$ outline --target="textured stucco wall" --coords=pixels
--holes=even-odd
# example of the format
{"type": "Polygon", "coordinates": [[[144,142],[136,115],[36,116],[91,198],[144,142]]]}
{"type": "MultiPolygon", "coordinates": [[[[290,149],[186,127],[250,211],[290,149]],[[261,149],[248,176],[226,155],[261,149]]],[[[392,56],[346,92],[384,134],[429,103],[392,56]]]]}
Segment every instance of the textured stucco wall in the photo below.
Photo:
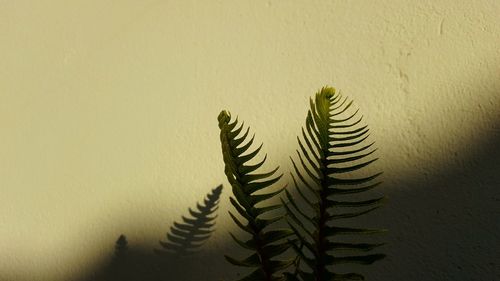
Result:
{"type": "Polygon", "coordinates": [[[307,109],[309,96],[327,83],[354,99],[368,122],[381,159],[376,166],[384,171],[385,184],[380,189],[391,198],[388,205],[369,219],[376,225],[390,228],[385,249],[388,259],[363,270],[373,280],[500,280],[499,234],[500,196],[500,0],[354,1],[55,1],[48,1],[0,1],[0,280],[72,280],[95,270],[109,254],[118,235],[125,232],[130,243],[150,251],[173,223],[218,183],[225,183],[217,231],[205,248],[206,262],[187,263],[191,280],[231,280],[235,269],[224,262],[222,254],[235,248],[226,231],[234,228],[227,215],[229,188],[223,174],[216,116],[225,107],[250,125],[269,155],[269,166],[279,164],[286,174],[307,109]]]}

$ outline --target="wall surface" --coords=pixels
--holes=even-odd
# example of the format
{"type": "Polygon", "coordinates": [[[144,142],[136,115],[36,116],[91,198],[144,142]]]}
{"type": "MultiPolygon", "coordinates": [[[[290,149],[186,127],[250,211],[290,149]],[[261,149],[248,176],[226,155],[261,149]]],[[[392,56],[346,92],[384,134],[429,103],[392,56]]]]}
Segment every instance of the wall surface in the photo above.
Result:
{"type": "Polygon", "coordinates": [[[216,230],[198,257],[186,261],[172,280],[234,280],[239,270],[224,262],[223,254],[238,249],[227,233],[236,228],[228,216],[230,189],[224,175],[216,117],[221,109],[228,109],[249,125],[269,157],[268,167],[279,165],[286,175],[291,167],[288,155],[295,154],[296,138],[304,122],[310,96],[326,84],[333,86],[357,102],[378,146],[377,168],[384,171],[384,185],[379,189],[390,198],[388,205],[370,217],[370,223],[390,229],[385,239],[388,258],[362,270],[372,280],[500,280],[500,206],[500,0],[380,1],[168,1],[152,0],[54,1],[0,1],[0,280],[82,280],[98,274],[113,252],[114,243],[120,234],[126,234],[130,247],[149,255],[171,225],[220,183],[224,184],[216,230]]]}

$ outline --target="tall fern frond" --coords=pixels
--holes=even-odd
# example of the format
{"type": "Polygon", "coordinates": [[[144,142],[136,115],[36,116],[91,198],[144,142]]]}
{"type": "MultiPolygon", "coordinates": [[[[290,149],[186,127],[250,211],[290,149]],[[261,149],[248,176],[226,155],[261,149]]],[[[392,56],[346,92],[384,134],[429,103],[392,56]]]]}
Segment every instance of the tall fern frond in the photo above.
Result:
{"type": "Polygon", "coordinates": [[[364,280],[363,275],[356,273],[342,274],[334,271],[332,265],[347,263],[370,264],[384,257],[384,254],[372,254],[366,253],[382,244],[343,242],[341,236],[378,233],[383,230],[346,227],[342,223],[372,211],[380,206],[383,197],[360,199],[364,192],[372,189],[379,184],[376,180],[380,173],[360,177],[358,172],[375,161],[372,155],[375,150],[372,143],[366,143],[369,133],[367,126],[361,125],[363,117],[358,117],[357,110],[352,110],[352,101],[335,92],[334,88],[326,87],[317,92],[314,100],[310,98],[310,109],[307,115],[305,127],[302,131],[302,140],[298,138],[297,161],[292,158],[293,170],[292,177],[297,194],[295,199],[289,191],[285,191],[288,202],[282,201],[287,211],[288,222],[300,242],[292,244],[300,259],[299,279],[305,281],[348,280],[364,280]]]}
{"type": "Polygon", "coordinates": [[[225,173],[232,188],[233,195],[229,200],[241,218],[229,211],[230,216],[239,227],[251,237],[247,239],[241,239],[231,233],[232,238],[242,247],[253,252],[248,256],[242,259],[237,259],[226,256],[227,261],[234,265],[253,268],[255,270],[239,281],[281,281],[286,279],[280,273],[293,263],[293,260],[278,260],[276,257],[285,252],[291,246],[284,239],[292,234],[291,230],[283,229],[269,229],[270,225],[282,219],[284,215],[279,215],[269,218],[269,212],[282,208],[280,203],[268,206],[262,204],[262,202],[274,198],[283,191],[284,187],[276,191],[267,191],[271,186],[279,181],[282,175],[275,175],[278,168],[262,173],[255,173],[264,163],[267,157],[255,164],[249,164],[261,150],[262,145],[250,152],[249,150],[254,140],[252,136],[248,141],[249,128],[244,130],[244,124],[238,125],[237,119],[231,123],[231,115],[226,111],[222,111],[218,117],[223,158],[225,165],[225,173]]]}
{"type": "Polygon", "coordinates": [[[155,249],[155,254],[164,255],[175,254],[179,256],[185,256],[196,252],[212,234],[217,215],[214,214],[218,208],[219,199],[222,191],[222,185],[220,185],[213,189],[205,198],[202,204],[197,203],[196,210],[189,208],[190,217],[182,216],[182,223],[176,222],[170,227],[170,231],[167,235],[167,240],[159,242],[162,248],[163,249],[155,249]]]}

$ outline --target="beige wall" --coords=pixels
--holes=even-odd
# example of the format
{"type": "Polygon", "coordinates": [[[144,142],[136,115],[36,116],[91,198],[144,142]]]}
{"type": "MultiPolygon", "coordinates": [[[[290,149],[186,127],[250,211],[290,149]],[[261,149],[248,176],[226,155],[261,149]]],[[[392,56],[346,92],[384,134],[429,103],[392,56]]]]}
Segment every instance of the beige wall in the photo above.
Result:
{"type": "MultiPolygon", "coordinates": [[[[500,2],[496,0],[466,1],[147,1],[0,1],[0,280],[69,280],[96,266],[110,253],[117,235],[126,233],[131,244],[154,248],[172,223],[219,183],[225,183],[217,232],[206,246],[219,254],[212,275],[232,276],[221,256],[225,248],[234,246],[225,233],[234,227],[226,215],[229,189],[223,175],[216,117],[221,109],[227,108],[253,128],[269,155],[270,165],[280,164],[286,174],[290,166],[288,158],[296,148],[295,137],[300,131],[311,94],[328,83],[354,99],[364,114],[379,148],[379,169],[386,171],[383,191],[398,200],[388,207],[379,220],[391,229],[389,259],[370,269],[387,280],[421,280],[422,268],[436,275],[428,280],[450,280],[461,275],[456,263],[472,276],[493,273],[488,261],[495,256],[485,241],[493,241],[499,226],[492,218],[498,211],[498,174],[491,172],[485,180],[467,172],[482,166],[483,158],[473,161],[485,144],[495,143],[499,138],[500,74],[500,2]],[[480,229],[478,238],[457,236],[455,244],[435,249],[436,233],[457,235],[457,223],[480,229]],[[467,175],[468,185],[450,181],[457,177],[448,174],[467,175]],[[485,267],[466,267],[470,254],[485,267]],[[471,210],[467,219],[462,212],[465,203],[471,210]],[[419,206],[416,197],[425,201],[419,206]],[[420,261],[410,262],[416,255],[420,261]]],[[[498,164],[485,165],[487,171],[498,164]]]]}

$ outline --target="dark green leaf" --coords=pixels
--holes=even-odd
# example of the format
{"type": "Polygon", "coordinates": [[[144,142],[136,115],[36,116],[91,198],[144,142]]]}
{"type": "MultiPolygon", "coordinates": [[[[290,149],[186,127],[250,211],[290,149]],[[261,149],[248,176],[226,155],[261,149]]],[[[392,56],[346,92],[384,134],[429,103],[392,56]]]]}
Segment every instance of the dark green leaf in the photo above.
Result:
{"type": "Polygon", "coordinates": [[[384,198],[385,197],[382,197],[374,199],[359,201],[340,201],[329,199],[327,199],[329,203],[331,206],[342,207],[362,207],[369,206],[380,203],[384,198]]]}
{"type": "Polygon", "coordinates": [[[328,218],[329,220],[344,219],[356,217],[366,214],[374,210],[379,208],[381,206],[377,206],[366,210],[357,212],[348,213],[344,213],[329,215],[328,218]]]}
{"type": "Polygon", "coordinates": [[[359,185],[367,183],[378,177],[378,176],[382,174],[383,173],[378,173],[376,174],[368,177],[353,179],[343,179],[335,178],[330,176],[326,178],[326,182],[329,186],[332,185],[359,185]]]}
{"type": "Polygon", "coordinates": [[[329,236],[339,235],[354,234],[369,234],[380,233],[385,232],[385,230],[379,229],[368,229],[356,228],[340,227],[326,226],[324,230],[328,237],[329,236]]]}
{"type": "Polygon", "coordinates": [[[242,260],[238,260],[233,258],[226,255],[225,256],[226,260],[232,264],[234,265],[246,267],[256,267],[260,266],[261,262],[259,257],[257,253],[255,253],[242,260]]]}
{"type": "Polygon", "coordinates": [[[385,245],[382,243],[377,244],[363,243],[352,243],[332,242],[328,242],[326,247],[329,251],[334,250],[348,250],[369,251],[380,246],[385,245]]]}
{"type": "Polygon", "coordinates": [[[356,256],[352,256],[336,257],[328,256],[328,260],[327,258],[329,264],[342,264],[349,263],[362,264],[366,265],[371,264],[376,261],[384,258],[386,256],[382,254],[371,254],[373,255],[356,256]]]}

